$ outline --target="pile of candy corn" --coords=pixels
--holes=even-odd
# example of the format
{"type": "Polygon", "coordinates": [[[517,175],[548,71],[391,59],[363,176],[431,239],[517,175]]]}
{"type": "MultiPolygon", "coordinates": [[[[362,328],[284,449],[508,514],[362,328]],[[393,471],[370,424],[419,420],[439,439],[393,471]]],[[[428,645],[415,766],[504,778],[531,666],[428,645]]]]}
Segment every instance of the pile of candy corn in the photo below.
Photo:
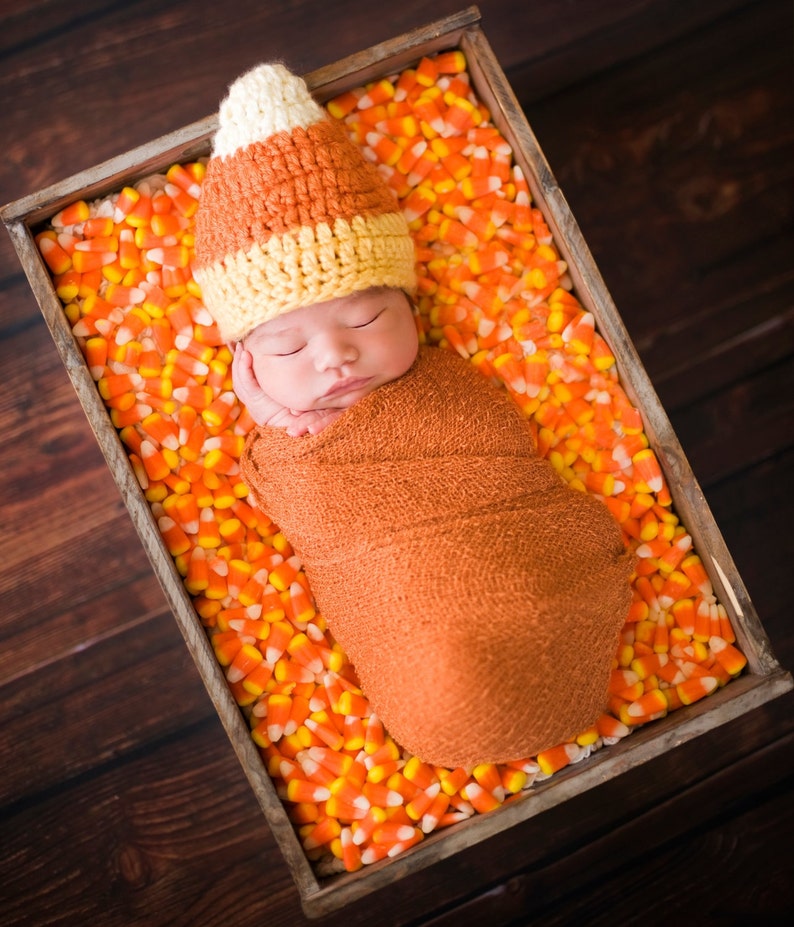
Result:
{"type": "Polygon", "coordinates": [[[248,503],[237,462],[252,421],[232,392],[231,357],[203,304],[191,271],[193,220],[204,174],[204,162],[181,163],[95,202],[78,201],[59,212],[35,238],[84,356],[186,588],[308,857],[326,869],[351,870],[400,853],[431,832],[509,802],[536,783],[629,734],[632,729],[706,696],[741,672],[746,663],[687,530],[676,516],[667,484],[636,409],[621,386],[613,354],[575,295],[560,253],[514,154],[470,85],[464,54],[457,50],[422,59],[416,66],[333,99],[326,105],[382,172],[406,214],[416,243],[419,274],[418,304],[423,339],[458,352],[508,391],[531,421],[538,448],[572,486],[603,498],[637,556],[633,603],[615,655],[608,708],[591,729],[565,743],[506,764],[452,770],[432,767],[401,750],[371,710],[349,664],[317,612],[300,562],[275,524],[248,503]]]}

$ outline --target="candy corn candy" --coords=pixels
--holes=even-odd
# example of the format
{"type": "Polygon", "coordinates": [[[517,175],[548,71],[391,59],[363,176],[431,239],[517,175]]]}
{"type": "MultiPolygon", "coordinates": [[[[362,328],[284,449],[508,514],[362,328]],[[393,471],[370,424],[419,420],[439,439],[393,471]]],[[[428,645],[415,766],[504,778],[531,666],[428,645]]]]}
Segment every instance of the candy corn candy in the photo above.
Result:
{"type": "Polygon", "coordinates": [[[354,872],[360,869],[364,865],[360,848],[353,840],[353,833],[350,827],[344,827],[340,834],[341,858],[346,872],[354,872]]]}
{"type": "Polygon", "coordinates": [[[243,688],[249,693],[257,698],[263,695],[272,677],[272,668],[264,661],[262,661],[252,669],[251,669],[242,681],[243,688]]]}
{"type": "Polygon", "coordinates": [[[348,91],[328,101],[326,107],[331,115],[337,119],[342,119],[358,107],[360,98],[363,95],[354,91],[348,91]]]}
{"type": "Polygon", "coordinates": [[[703,566],[701,558],[697,554],[692,554],[684,559],[680,565],[681,570],[700,594],[708,598],[713,598],[713,588],[710,580],[703,566]]]}
{"type": "Polygon", "coordinates": [[[542,751],[537,756],[537,762],[541,772],[545,775],[549,776],[575,761],[579,758],[581,751],[577,744],[569,743],[565,743],[542,751]]]}
{"type": "Polygon", "coordinates": [[[227,670],[227,678],[230,683],[240,682],[259,665],[263,659],[261,652],[254,646],[250,644],[244,644],[237,653],[233,659],[227,670]]]}
{"type": "MultiPolygon", "coordinates": [[[[297,633],[291,637],[286,649],[291,657],[315,675],[322,673],[324,669],[323,663],[318,650],[309,639],[305,633],[297,633]]],[[[352,694],[350,693],[343,693],[342,696],[352,694]]]]}
{"type": "Polygon", "coordinates": [[[490,792],[498,802],[504,801],[505,796],[505,792],[500,773],[497,767],[492,763],[476,765],[472,771],[472,775],[476,782],[483,788],[490,792]]]}
{"type": "Polygon", "coordinates": [[[390,101],[394,97],[395,91],[394,86],[388,79],[384,78],[369,85],[365,92],[358,97],[357,106],[360,109],[366,109],[373,106],[390,101]]]}
{"type": "Polygon", "coordinates": [[[172,184],[176,185],[195,199],[199,198],[201,189],[200,184],[196,182],[195,178],[189,173],[183,165],[177,163],[170,166],[166,173],[166,179],[172,184]]]}
{"type": "Polygon", "coordinates": [[[735,676],[739,674],[747,664],[747,659],[733,644],[719,636],[712,636],[709,640],[709,647],[719,663],[731,676],[735,676]]]}
{"type": "Polygon", "coordinates": [[[440,782],[436,781],[420,792],[406,804],[406,811],[409,817],[414,821],[419,822],[430,809],[441,790],[440,782]]]}
{"type": "Polygon", "coordinates": [[[663,586],[658,595],[658,602],[661,608],[666,609],[670,608],[675,601],[684,598],[691,586],[691,582],[688,576],[684,572],[677,570],[673,570],[667,576],[663,586]]]}
{"type": "Polygon", "coordinates": [[[42,233],[35,238],[40,252],[51,272],[56,275],[64,275],[72,266],[72,257],[62,246],[58,241],[54,233],[42,233]]]}
{"type": "Polygon", "coordinates": [[[589,353],[593,344],[595,321],[592,313],[582,312],[568,323],[561,333],[563,342],[573,352],[581,355],[589,353]]]}
{"type": "Polygon", "coordinates": [[[621,711],[621,720],[628,724],[641,723],[651,718],[659,716],[667,711],[668,706],[663,693],[660,689],[654,688],[646,692],[627,706],[625,713],[621,711]]]}
{"type": "Polygon", "coordinates": [[[162,516],[158,521],[158,527],[168,550],[173,558],[188,551],[192,548],[192,544],[186,533],[183,530],[173,519],[167,516],[162,516]]]}
{"type": "Polygon", "coordinates": [[[718,681],[715,677],[705,675],[688,679],[676,685],[675,689],[678,696],[684,705],[689,705],[711,693],[718,687],[718,681]]]}
{"type": "Polygon", "coordinates": [[[663,478],[659,464],[654,451],[648,447],[635,454],[632,458],[636,481],[639,487],[646,487],[648,492],[659,492],[663,486],[663,478]]]}
{"type": "Polygon", "coordinates": [[[282,695],[274,693],[268,697],[267,702],[267,713],[266,711],[268,737],[272,743],[278,742],[284,734],[284,730],[289,720],[291,709],[291,698],[287,695],[282,695]]]}
{"type": "Polygon", "coordinates": [[[62,209],[52,216],[50,222],[54,228],[66,228],[86,221],[90,215],[90,210],[88,204],[83,200],[78,200],[62,209]]]}
{"type": "MultiPolygon", "coordinates": [[[[332,796],[327,786],[320,785],[307,779],[291,779],[287,784],[287,798],[293,802],[321,802],[326,801],[332,796]]],[[[317,845],[326,841],[315,838],[318,841],[312,845],[317,845]]],[[[330,817],[325,820],[331,821],[330,817]]],[[[303,845],[306,846],[306,840],[303,845]]]]}
{"type": "Polygon", "coordinates": [[[323,719],[322,716],[328,713],[318,712],[307,718],[302,728],[314,736],[318,744],[324,744],[334,750],[341,750],[344,745],[344,737],[333,724],[323,719]]]}

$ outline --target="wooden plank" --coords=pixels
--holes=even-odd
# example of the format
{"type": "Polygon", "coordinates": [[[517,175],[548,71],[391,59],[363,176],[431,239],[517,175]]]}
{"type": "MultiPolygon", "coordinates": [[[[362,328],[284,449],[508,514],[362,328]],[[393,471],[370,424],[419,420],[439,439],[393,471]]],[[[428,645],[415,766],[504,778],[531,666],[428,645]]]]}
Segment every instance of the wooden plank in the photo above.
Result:
{"type": "MultiPolygon", "coordinates": [[[[716,345],[710,338],[701,351],[683,352],[680,363],[664,334],[661,340],[667,341],[666,362],[662,358],[661,350],[657,355],[659,372],[653,379],[663,405],[673,420],[678,409],[686,409],[694,400],[710,401],[715,394],[726,391],[736,379],[748,380],[762,372],[764,366],[785,363],[794,354],[794,311],[786,307],[792,305],[791,301],[770,310],[768,317],[750,321],[745,317],[742,328],[732,337],[729,330],[716,345]]],[[[696,332],[702,330],[696,319],[673,335],[680,343],[697,344],[696,332]]],[[[772,403],[767,407],[770,414],[784,413],[788,396],[784,393],[766,397],[772,403]]],[[[726,327],[730,326],[730,314],[726,311],[720,320],[726,327]]],[[[679,437],[686,447],[687,441],[676,427],[679,437]]],[[[771,297],[768,301],[774,305],[778,300],[771,297]]],[[[783,415],[779,415],[781,427],[785,420],[783,415]]]]}
{"type": "MultiPolygon", "coordinates": [[[[484,14],[484,26],[519,98],[525,106],[547,100],[552,107],[569,88],[587,98],[591,90],[593,77],[607,78],[622,66],[662,58],[666,51],[680,48],[691,36],[718,29],[724,21],[749,5],[742,2],[704,2],[693,4],[680,0],[669,0],[665,3],[622,4],[609,2],[587,12],[571,9],[569,15],[561,17],[559,8],[553,5],[527,8],[524,16],[517,17],[524,29],[515,28],[505,37],[495,31],[489,5],[484,14]],[[522,55],[522,45],[530,47],[522,55]]],[[[580,115],[587,116],[587,106],[580,115]]]]}
{"type": "Polygon", "coordinates": [[[794,419],[794,370],[789,353],[780,359],[769,357],[767,364],[752,375],[737,380],[713,396],[694,401],[675,412],[675,427],[683,442],[694,448],[690,458],[694,471],[708,473],[715,482],[752,467],[773,455],[781,447],[781,436],[785,442],[786,423],[794,419]],[[736,441],[732,428],[734,420],[742,423],[742,441],[736,441]]]}
{"type": "Polygon", "coordinates": [[[0,780],[0,807],[16,799],[27,799],[142,748],[147,743],[175,736],[196,723],[215,719],[213,711],[167,608],[163,607],[157,612],[96,638],[89,648],[76,651],[58,660],[58,698],[51,698],[53,664],[45,659],[0,686],[0,748],[5,755],[15,755],[16,762],[0,780]],[[68,740],[68,751],[64,754],[47,748],[63,736],[68,740]]]}
{"type": "Polygon", "coordinates": [[[794,450],[789,446],[751,469],[713,486],[710,495],[715,513],[742,569],[743,576],[764,619],[764,625],[773,640],[782,663],[788,667],[794,666],[794,640],[791,633],[789,596],[784,578],[790,568],[791,508],[790,475],[794,466],[794,450]]]}
{"type": "Polygon", "coordinates": [[[95,922],[108,927],[137,923],[151,925],[211,925],[298,924],[301,920],[298,898],[288,870],[268,829],[264,827],[253,795],[214,721],[193,726],[180,737],[160,738],[146,748],[65,784],[29,804],[22,802],[3,819],[4,851],[0,860],[0,879],[3,885],[3,922],[6,927],[52,922],[68,923],[95,922]],[[70,850],[64,853],[63,838],[68,834],[70,850]]]}
{"type": "MultiPolygon", "coordinates": [[[[0,49],[7,68],[0,68],[0,93],[6,102],[4,126],[15,150],[0,171],[0,203],[6,203],[213,113],[228,83],[243,70],[262,60],[281,58],[298,72],[306,72],[411,29],[434,18],[458,13],[465,4],[451,0],[437,0],[430,14],[423,0],[405,0],[384,20],[359,0],[342,0],[334,5],[334,38],[329,46],[327,14],[322,4],[297,8],[283,0],[265,5],[249,0],[237,4],[235,17],[226,16],[208,0],[174,0],[166,8],[153,0],[139,3],[133,16],[121,5],[92,5],[78,18],[68,0],[54,0],[42,15],[39,4],[4,5],[0,18],[0,49]],[[135,74],[134,117],[121,120],[115,103],[130,91],[129,73],[135,74]],[[24,158],[23,149],[37,152],[36,158],[24,158]]],[[[713,0],[695,5],[680,1],[637,4],[624,0],[561,18],[555,7],[529,7],[514,0],[489,0],[484,13],[485,26],[507,71],[530,61],[537,84],[521,100],[536,98],[541,87],[550,94],[587,73],[649,51],[736,7],[739,0],[713,0]]],[[[0,259],[13,260],[13,251],[0,238],[0,259]]]]}
{"type": "MultiPolygon", "coordinates": [[[[284,927],[313,923],[302,916],[287,866],[279,859],[276,844],[261,825],[255,801],[231,754],[223,749],[217,724],[195,726],[180,738],[158,743],[4,815],[4,850],[0,857],[0,879],[4,887],[4,927],[26,926],[34,909],[41,920],[56,916],[71,923],[98,916],[107,927],[145,922],[148,926],[234,923],[236,927],[265,923],[284,927]],[[62,834],[69,834],[70,853],[63,853],[62,834]]],[[[597,789],[597,802],[581,795],[543,815],[501,833],[498,839],[468,849],[412,877],[409,892],[398,882],[317,922],[321,927],[370,927],[374,917],[383,925],[426,923],[416,915],[438,913],[508,876],[528,887],[529,905],[512,908],[512,915],[559,917],[599,899],[615,912],[653,897],[663,911],[702,886],[707,860],[690,853],[674,878],[662,879],[650,863],[679,839],[689,846],[701,839],[706,826],[737,833],[749,783],[758,782],[759,792],[784,788],[790,780],[792,696],[743,716],[726,729],[726,741],[712,733],[673,750],[655,762],[653,773],[639,768],[597,789]],[[692,818],[713,823],[700,826],[701,837],[687,835],[692,818]],[[764,750],[767,733],[773,730],[780,744],[764,750]],[[628,888],[620,875],[633,865],[635,874],[628,888]],[[671,807],[683,799],[687,813],[671,813],[671,807]],[[611,893],[599,887],[611,875],[611,893]]],[[[494,911],[489,923],[509,923],[494,911]]],[[[755,882],[742,882],[742,892],[750,892],[755,882]]]]}

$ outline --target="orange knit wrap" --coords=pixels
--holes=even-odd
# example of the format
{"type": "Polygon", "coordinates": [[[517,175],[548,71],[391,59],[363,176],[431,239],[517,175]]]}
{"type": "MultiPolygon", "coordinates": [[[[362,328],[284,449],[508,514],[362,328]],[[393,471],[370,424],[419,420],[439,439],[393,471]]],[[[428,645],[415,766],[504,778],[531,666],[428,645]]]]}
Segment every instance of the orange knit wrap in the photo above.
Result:
{"type": "Polygon", "coordinates": [[[522,759],[574,736],[593,724],[606,705],[608,680],[620,630],[631,601],[629,579],[633,564],[614,519],[600,500],[567,486],[550,465],[535,453],[528,423],[512,401],[462,359],[442,349],[423,348],[408,374],[362,399],[318,435],[295,439],[268,427],[251,434],[242,457],[243,475],[257,504],[276,521],[302,560],[320,611],[353,664],[372,708],[399,744],[428,763],[449,767],[522,759]]]}

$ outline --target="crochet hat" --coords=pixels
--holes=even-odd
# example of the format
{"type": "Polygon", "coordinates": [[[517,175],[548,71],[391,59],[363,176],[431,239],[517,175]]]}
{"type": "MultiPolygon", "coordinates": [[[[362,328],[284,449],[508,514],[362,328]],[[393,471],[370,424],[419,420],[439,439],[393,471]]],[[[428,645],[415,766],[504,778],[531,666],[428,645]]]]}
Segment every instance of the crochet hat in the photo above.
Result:
{"type": "Polygon", "coordinates": [[[415,260],[413,243],[395,197],[378,172],[348,136],[342,125],[332,120],[312,98],[304,81],[279,64],[264,64],[236,79],[220,108],[218,130],[204,180],[196,218],[194,275],[202,289],[204,301],[226,341],[239,340],[260,324],[299,307],[322,302],[376,286],[415,289],[415,260]]]}

